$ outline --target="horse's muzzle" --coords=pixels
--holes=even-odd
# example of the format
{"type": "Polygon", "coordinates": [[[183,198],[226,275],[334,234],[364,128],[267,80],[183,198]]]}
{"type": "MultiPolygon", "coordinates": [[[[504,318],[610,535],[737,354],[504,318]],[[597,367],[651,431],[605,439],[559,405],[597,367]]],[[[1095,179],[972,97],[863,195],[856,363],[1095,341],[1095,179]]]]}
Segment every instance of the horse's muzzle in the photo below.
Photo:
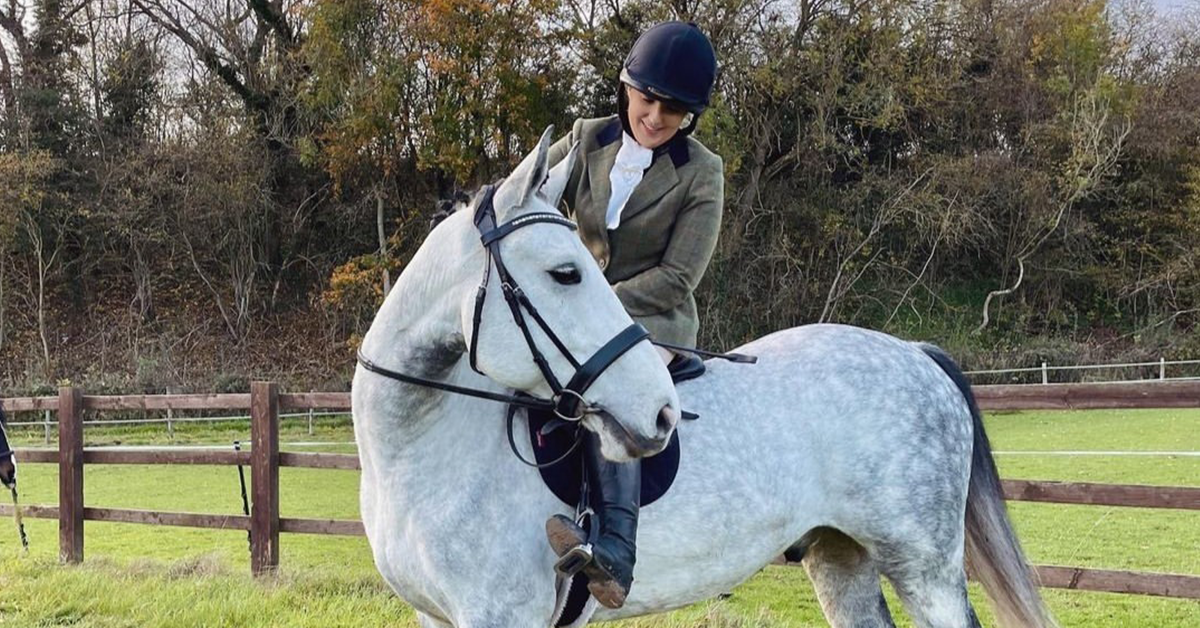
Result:
{"type": "Polygon", "coordinates": [[[635,432],[607,412],[602,411],[598,413],[608,433],[619,442],[627,455],[631,459],[641,458],[651,456],[661,452],[669,444],[671,436],[680,416],[679,411],[668,405],[659,411],[655,424],[655,431],[653,435],[645,435],[635,432]]]}

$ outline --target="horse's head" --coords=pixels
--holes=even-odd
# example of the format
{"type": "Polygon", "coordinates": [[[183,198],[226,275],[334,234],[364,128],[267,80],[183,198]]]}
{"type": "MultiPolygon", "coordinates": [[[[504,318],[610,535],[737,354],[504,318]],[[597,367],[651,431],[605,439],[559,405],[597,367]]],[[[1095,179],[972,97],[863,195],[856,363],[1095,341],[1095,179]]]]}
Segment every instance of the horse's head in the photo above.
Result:
{"type": "MultiPolygon", "coordinates": [[[[633,324],[596,262],[569,226],[556,222],[532,222],[506,234],[499,243],[500,258],[510,277],[573,359],[583,365],[600,350],[612,351],[611,341],[633,324]]],[[[599,435],[604,455],[617,461],[656,453],[665,447],[680,415],[679,402],[665,365],[649,342],[641,340],[615,359],[583,393],[587,409],[582,425],[599,435]]],[[[490,264],[489,286],[476,325],[476,291],[472,289],[461,302],[461,324],[468,347],[474,342],[477,368],[498,383],[547,399],[555,392],[535,361],[525,336],[506,300],[496,262],[490,264]]],[[[547,165],[552,128],[545,131],[538,145],[493,194],[497,226],[537,214],[555,213],[574,164],[577,146],[552,170],[547,165]]],[[[555,379],[566,385],[578,369],[528,312],[524,313],[530,341],[546,359],[555,379]]]]}
{"type": "Polygon", "coordinates": [[[12,450],[5,431],[6,418],[2,408],[0,408],[0,484],[7,488],[15,487],[16,479],[16,464],[12,450]]]}

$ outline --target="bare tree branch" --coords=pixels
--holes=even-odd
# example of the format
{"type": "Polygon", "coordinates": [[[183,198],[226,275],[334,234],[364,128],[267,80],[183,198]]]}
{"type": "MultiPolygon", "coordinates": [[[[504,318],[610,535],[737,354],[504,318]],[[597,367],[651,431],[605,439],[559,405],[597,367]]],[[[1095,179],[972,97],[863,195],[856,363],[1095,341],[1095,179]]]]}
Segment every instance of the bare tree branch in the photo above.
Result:
{"type": "Polygon", "coordinates": [[[209,70],[215,74],[238,95],[248,110],[262,114],[269,113],[269,99],[264,95],[249,88],[246,84],[239,69],[225,62],[217,50],[196,37],[171,13],[158,2],[153,2],[154,10],[141,0],[131,0],[132,4],[140,10],[146,17],[173,34],[182,42],[194,51],[198,58],[209,70]]]}
{"type": "Polygon", "coordinates": [[[927,179],[933,168],[930,168],[920,174],[895,198],[873,216],[871,227],[866,235],[841,261],[829,288],[819,322],[827,322],[836,309],[837,301],[841,299],[862,276],[881,251],[877,251],[850,281],[843,285],[841,279],[848,266],[857,256],[898,214],[904,200],[910,196],[915,189],[927,179]]]}
{"type": "Polygon", "coordinates": [[[1115,132],[1110,132],[1108,122],[1111,112],[1106,103],[1101,103],[1094,88],[1075,102],[1072,121],[1072,152],[1068,159],[1068,168],[1064,178],[1067,184],[1067,193],[1060,202],[1053,218],[1047,226],[1037,228],[1031,238],[1021,247],[1015,258],[1019,271],[1016,281],[1010,287],[989,292],[984,303],[981,323],[973,332],[977,334],[983,331],[990,321],[989,310],[992,299],[1013,293],[1021,286],[1025,272],[1025,264],[1058,229],[1064,216],[1081,200],[1090,195],[1117,164],[1125,141],[1132,129],[1132,122],[1127,118],[1115,132]]]}

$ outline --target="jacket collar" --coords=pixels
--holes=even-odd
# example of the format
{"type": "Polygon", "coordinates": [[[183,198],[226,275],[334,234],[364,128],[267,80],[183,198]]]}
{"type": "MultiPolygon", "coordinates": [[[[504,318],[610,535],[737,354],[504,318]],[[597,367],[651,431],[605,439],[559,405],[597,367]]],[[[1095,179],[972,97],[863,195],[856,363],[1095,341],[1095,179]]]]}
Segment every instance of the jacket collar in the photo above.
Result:
{"type": "MultiPolygon", "coordinates": [[[[611,192],[609,176],[621,144],[619,140],[622,129],[618,119],[614,117],[611,123],[600,130],[597,136],[598,147],[587,155],[588,176],[594,202],[589,210],[581,215],[580,220],[592,223],[592,232],[606,233],[606,211],[611,192]]],[[[658,159],[663,154],[672,155],[672,150],[686,154],[688,140],[684,137],[675,139],[655,151],[655,157],[642,179],[634,189],[622,212],[622,222],[650,207],[679,182],[675,159],[658,159]]]]}
{"type": "MultiPolygon", "coordinates": [[[[661,155],[668,154],[674,167],[678,168],[686,164],[690,159],[687,136],[677,133],[671,140],[654,150],[654,157],[656,162],[661,155]]],[[[621,140],[622,126],[618,117],[614,117],[597,135],[597,142],[600,147],[604,147],[621,140]]]]}

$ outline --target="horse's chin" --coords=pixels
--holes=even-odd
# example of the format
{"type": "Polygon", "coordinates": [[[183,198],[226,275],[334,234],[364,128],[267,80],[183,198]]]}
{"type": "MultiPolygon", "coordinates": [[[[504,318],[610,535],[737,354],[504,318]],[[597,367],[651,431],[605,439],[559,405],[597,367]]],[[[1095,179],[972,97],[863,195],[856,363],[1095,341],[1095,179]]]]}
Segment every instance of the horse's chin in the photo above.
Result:
{"type": "Polygon", "coordinates": [[[622,423],[611,414],[604,410],[599,410],[588,416],[585,425],[598,435],[603,457],[613,462],[626,462],[655,455],[664,450],[670,441],[669,437],[662,440],[636,436],[622,423]]]}

